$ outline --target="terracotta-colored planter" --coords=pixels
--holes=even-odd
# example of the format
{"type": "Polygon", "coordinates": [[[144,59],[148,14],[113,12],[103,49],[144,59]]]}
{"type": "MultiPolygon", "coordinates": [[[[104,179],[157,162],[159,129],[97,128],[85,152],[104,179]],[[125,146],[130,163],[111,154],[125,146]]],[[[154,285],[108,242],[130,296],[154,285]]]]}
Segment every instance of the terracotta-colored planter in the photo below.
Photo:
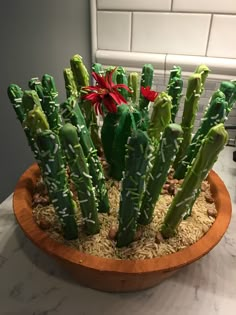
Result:
{"type": "Polygon", "coordinates": [[[21,177],[16,187],[14,194],[13,203],[16,219],[26,235],[30,239],[41,249],[58,260],[73,276],[81,284],[98,290],[114,292],[121,292],[136,291],[148,288],[154,286],[164,279],[168,277],[181,268],[197,260],[209,252],[220,240],[226,231],[230,221],[231,215],[231,203],[229,194],[223,182],[214,171],[210,172],[208,179],[218,212],[218,215],[213,225],[203,238],[194,244],[176,253],[164,256],[160,258],[133,261],[129,260],[119,260],[107,259],[89,255],[67,247],[49,238],[35,223],[32,216],[32,193],[36,180],[39,175],[39,170],[36,164],[28,169],[21,177]]]}

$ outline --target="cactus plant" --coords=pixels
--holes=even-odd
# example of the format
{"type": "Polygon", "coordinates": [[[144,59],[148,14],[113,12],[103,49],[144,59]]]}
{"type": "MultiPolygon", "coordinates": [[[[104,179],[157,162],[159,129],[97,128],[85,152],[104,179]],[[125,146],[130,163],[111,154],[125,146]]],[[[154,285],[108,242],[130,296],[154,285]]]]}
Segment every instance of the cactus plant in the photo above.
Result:
{"type": "Polygon", "coordinates": [[[210,102],[208,107],[202,119],[200,126],[194,136],[188,148],[185,156],[177,166],[175,172],[175,178],[184,178],[184,176],[188,167],[191,163],[194,158],[197,154],[201,146],[202,141],[210,129],[213,126],[225,121],[227,104],[229,104],[225,100],[225,96],[221,97],[216,96],[222,94],[217,91],[213,95],[210,102]]]}
{"type": "Polygon", "coordinates": [[[184,132],[183,139],[176,157],[174,164],[174,166],[175,170],[177,166],[181,161],[184,157],[187,149],[190,144],[191,141],[195,118],[198,110],[198,106],[200,95],[202,88],[201,75],[199,74],[193,74],[189,79],[186,94],[182,119],[181,126],[184,132]]]}
{"type": "Polygon", "coordinates": [[[95,234],[99,232],[99,225],[97,209],[97,202],[95,194],[95,189],[92,183],[92,177],[89,173],[87,162],[80,144],[79,141],[77,132],[75,127],[71,123],[66,123],[60,130],[60,136],[62,140],[62,144],[64,148],[68,162],[69,167],[71,172],[70,176],[75,186],[78,196],[79,202],[86,228],[87,233],[91,234],[95,234]]]}
{"type": "Polygon", "coordinates": [[[153,165],[149,174],[148,179],[146,184],[146,188],[143,196],[140,211],[140,216],[138,222],[145,225],[150,223],[152,221],[154,209],[162,188],[166,180],[167,175],[171,164],[179,147],[179,143],[183,132],[180,126],[176,124],[169,124],[165,129],[162,137],[160,143],[159,147],[153,162],[152,160],[153,165]]]}
{"type": "Polygon", "coordinates": [[[148,164],[148,156],[150,151],[149,144],[149,140],[146,134],[140,130],[136,130],[131,136],[128,140],[127,144],[127,148],[125,160],[125,170],[124,177],[122,181],[121,198],[119,212],[119,227],[117,235],[117,246],[120,247],[127,245],[134,240],[137,224],[137,219],[139,215],[141,199],[144,185],[144,181],[146,169],[148,164]]]}
{"type": "Polygon", "coordinates": [[[172,99],[171,117],[171,121],[174,122],[175,122],[176,115],[178,111],[182,95],[183,81],[181,77],[181,73],[182,71],[180,67],[176,66],[175,65],[171,71],[170,70],[170,75],[168,84],[167,89],[167,93],[172,99]]]}
{"type": "Polygon", "coordinates": [[[155,141],[159,141],[161,137],[161,134],[170,122],[171,120],[171,97],[169,97],[165,92],[161,92],[155,100],[153,105],[153,109],[148,130],[148,134],[151,139],[155,139],[155,141]]]}
{"type": "Polygon", "coordinates": [[[189,211],[189,207],[192,207],[195,200],[198,194],[201,183],[206,177],[209,171],[212,167],[217,158],[218,155],[228,140],[228,136],[223,124],[219,124],[211,128],[203,142],[202,146],[197,155],[193,164],[189,169],[186,175],[183,183],[180,189],[174,198],[168,211],[163,224],[161,228],[161,232],[164,237],[167,238],[174,235],[177,227],[180,222],[182,217],[189,211]]]}
{"type": "Polygon", "coordinates": [[[111,66],[106,69],[100,64],[94,64],[92,76],[96,80],[95,85],[89,85],[89,76],[81,56],[76,55],[71,58],[71,68],[64,69],[64,76],[67,99],[58,107],[58,95],[53,77],[45,74],[41,81],[37,78],[31,79],[29,83],[31,91],[22,91],[17,85],[11,85],[8,90],[8,94],[18,118],[24,129],[31,147],[39,164],[43,179],[47,186],[50,199],[60,220],[65,238],[74,239],[78,236],[77,211],[81,210],[87,234],[95,234],[99,232],[98,212],[103,212],[102,217],[109,213],[110,208],[104,172],[100,159],[105,159],[110,168],[107,176],[114,180],[121,181],[120,202],[117,213],[119,226],[115,239],[117,247],[127,246],[134,240],[138,224],[147,225],[152,222],[155,207],[171,166],[175,168],[176,177],[185,178],[181,188],[173,199],[161,228],[161,232],[165,238],[172,236],[185,213],[191,216],[191,209],[199,193],[201,182],[206,176],[227,139],[223,123],[235,101],[235,82],[223,82],[219,90],[214,93],[204,114],[200,128],[192,139],[193,126],[198,106],[199,97],[203,92],[209,69],[204,65],[199,65],[189,80],[185,99],[183,116],[181,125],[174,123],[182,92],[181,67],[173,67],[166,92],[158,93],[152,90],[154,68],[148,64],[144,65],[140,79],[138,73],[132,73],[127,76],[124,68],[111,66]],[[74,183],[78,198],[74,202],[69,185],[70,180],[74,183]],[[100,142],[96,114],[103,116],[100,142]],[[96,149],[101,146],[100,157],[96,149]],[[176,155],[175,163],[171,165],[176,155]]]}

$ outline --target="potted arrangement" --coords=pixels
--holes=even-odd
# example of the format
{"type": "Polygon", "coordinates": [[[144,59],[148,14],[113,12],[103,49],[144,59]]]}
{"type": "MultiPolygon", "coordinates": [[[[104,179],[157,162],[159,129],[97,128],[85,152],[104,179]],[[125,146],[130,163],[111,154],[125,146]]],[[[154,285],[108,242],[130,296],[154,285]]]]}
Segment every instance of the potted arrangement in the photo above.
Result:
{"type": "Polygon", "coordinates": [[[53,77],[45,74],[41,80],[34,78],[29,81],[30,90],[23,90],[15,84],[11,84],[8,89],[9,98],[26,135],[37,162],[24,173],[18,183],[14,193],[14,209],[17,220],[26,234],[35,244],[58,260],[84,285],[111,292],[139,290],[153,286],[182,267],[202,257],[217,244],[225,232],[230,221],[231,207],[229,195],[222,181],[211,169],[228,138],[224,123],[236,99],[236,86],[234,82],[222,82],[219,89],[213,94],[205,111],[199,129],[192,135],[198,104],[209,70],[205,65],[198,66],[188,81],[181,125],[175,122],[182,94],[183,83],[180,66],[172,69],[166,91],[159,93],[151,89],[154,70],[151,64],[144,65],[141,76],[134,72],[127,75],[123,67],[109,67],[104,70],[100,64],[94,64],[92,74],[95,81],[94,85],[89,85],[89,75],[80,55],[71,57],[71,67],[64,70],[67,100],[59,105],[58,94],[53,77]],[[97,114],[103,117],[102,127],[98,127],[97,114]]]}

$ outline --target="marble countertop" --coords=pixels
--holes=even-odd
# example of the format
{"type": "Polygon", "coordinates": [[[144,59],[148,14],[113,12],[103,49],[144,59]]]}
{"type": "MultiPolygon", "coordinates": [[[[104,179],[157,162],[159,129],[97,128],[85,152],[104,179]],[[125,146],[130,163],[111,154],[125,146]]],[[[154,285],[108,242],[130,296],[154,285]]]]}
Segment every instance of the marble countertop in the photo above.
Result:
{"type": "Polygon", "coordinates": [[[114,315],[122,314],[149,315],[161,314],[166,315],[206,315],[234,315],[236,308],[236,212],[236,164],[232,159],[233,147],[226,147],[222,153],[214,168],[224,181],[230,193],[233,206],[233,217],[229,228],[224,238],[209,254],[190,266],[186,267],[176,274],[156,287],[138,293],[114,294],[101,292],[80,286],[52,259],[35,247],[24,235],[15,220],[12,208],[12,196],[8,197],[0,206],[0,315],[52,315],[56,314],[67,315],[90,315],[94,314],[101,315],[109,314],[114,315]]]}

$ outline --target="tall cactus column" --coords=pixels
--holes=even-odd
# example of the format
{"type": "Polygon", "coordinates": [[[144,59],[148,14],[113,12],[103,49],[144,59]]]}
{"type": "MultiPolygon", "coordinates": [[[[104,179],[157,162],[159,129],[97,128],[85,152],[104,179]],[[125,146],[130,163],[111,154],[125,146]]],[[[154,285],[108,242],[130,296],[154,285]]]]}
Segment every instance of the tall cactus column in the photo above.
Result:
{"type": "Polygon", "coordinates": [[[203,142],[202,146],[192,166],[188,170],[183,183],[180,189],[174,198],[169,209],[162,225],[161,230],[162,235],[166,238],[173,236],[177,227],[181,220],[185,215],[191,211],[190,207],[192,207],[196,198],[198,194],[199,189],[202,182],[206,177],[208,173],[211,169],[217,158],[219,153],[227,142],[228,138],[228,135],[224,128],[224,124],[219,124],[211,128],[203,142]]]}
{"type": "Polygon", "coordinates": [[[86,228],[88,234],[95,234],[99,232],[99,226],[97,210],[97,203],[95,195],[95,189],[92,184],[92,177],[89,173],[87,162],[82,149],[80,145],[76,129],[72,124],[67,123],[60,129],[60,136],[62,140],[63,147],[65,151],[69,167],[71,171],[70,176],[75,185],[78,196],[79,202],[86,228]]]}
{"type": "Polygon", "coordinates": [[[117,235],[117,246],[122,247],[127,245],[133,241],[135,235],[137,224],[137,219],[139,215],[140,205],[144,184],[144,180],[147,166],[148,162],[149,148],[149,140],[145,133],[141,130],[137,130],[129,139],[127,145],[126,155],[125,162],[125,174],[122,183],[121,198],[119,212],[119,227],[117,235]]]}

